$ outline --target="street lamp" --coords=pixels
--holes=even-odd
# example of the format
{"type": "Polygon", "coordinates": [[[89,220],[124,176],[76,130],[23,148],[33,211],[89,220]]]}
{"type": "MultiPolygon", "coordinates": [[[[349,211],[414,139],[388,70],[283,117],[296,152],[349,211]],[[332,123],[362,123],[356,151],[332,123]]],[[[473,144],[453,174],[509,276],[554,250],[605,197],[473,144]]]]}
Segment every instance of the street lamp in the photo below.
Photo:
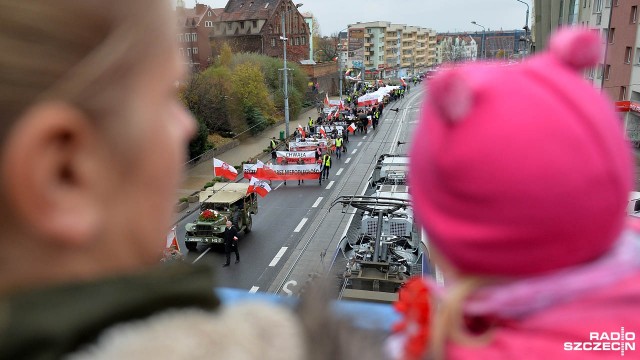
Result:
{"type": "Polygon", "coordinates": [[[526,17],[526,24],[524,28],[525,32],[525,42],[526,40],[525,47],[525,54],[527,54],[529,49],[528,50],[529,45],[529,41],[530,41],[528,33],[529,31],[528,23],[529,19],[529,4],[521,0],[515,0],[526,5],[527,6],[526,17]]]}
{"type": "Polygon", "coordinates": [[[485,27],[479,24],[475,21],[471,21],[471,24],[481,27],[482,27],[483,31],[482,36],[482,41],[481,54],[482,58],[485,58],[486,60],[485,43],[485,27]]]}
{"type": "MultiPolygon", "coordinates": [[[[289,127],[289,111],[288,88],[288,79],[287,56],[287,41],[286,32],[285,15],[292,10],[287,10],[282,12],[281,27],[282,25],[282,35],[279,39],[283,41],[284,57],[284,70],[283,68],[284,76],[284,100],[285,122],[285,133],[287,140],[290,136],[289,127]]],[[[295,5],[296,9],[302,6],[304,4],[300,3],[295,5]]]]}

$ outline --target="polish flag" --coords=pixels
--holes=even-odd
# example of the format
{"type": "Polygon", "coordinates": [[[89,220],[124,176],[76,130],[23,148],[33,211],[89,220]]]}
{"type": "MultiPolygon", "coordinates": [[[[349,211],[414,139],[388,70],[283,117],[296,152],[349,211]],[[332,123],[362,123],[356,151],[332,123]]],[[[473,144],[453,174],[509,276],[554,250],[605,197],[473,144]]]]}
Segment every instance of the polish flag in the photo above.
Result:
{"type": "Polygon", "coordinates": [[[408,86],[407,85],[404,79],[402,78],[400,78],[401,82],[404,87],[408,86]]]}
{"type": "Polygon", "coordinates": [[[166,249],[176,250],[179,252],[180,250],[179,245],[177,241],[176,230],[176,229],[175,225],[167,235],[166,240],[166,249]]]}
{"type": "Polygon", "coordinates": [[[276,176],[276,173],[269,167],[259,160],[257,160],[257,162],[255,166],[256,168],[256,177],[263,179],[268,179],[276,176]]]}
{"type": "Polygon", "coordinates": [[[298,129],[302,139],[305,139],[306,138],[306,134],[302,126],[299,123],[298,128],[298,129]]]}
{"type": "Polygon", "coordinates": [[[351,123],[351,125],[346,129],[352,133],[354,133],[356,129],[356,127],[355,123],[351,123]]]}
{"type": "Polygon", "coordinates": [[[328,98],[328,93],[325,94],[324,104],[328,106],[329,104],[330,106],[329,96],[328,98]]]}
{"type": "Polygon", "coordinates": [[[270,186],[265,181],[259,180],[254,177],[252,177],[250,181],[249,186],[247,190],[247,194],[254,192],[261,196],[261,197],[265,197],[271,190],[270,186]]]}
{"type": "Polygon", "coordinates": [[[339,110],[342,111],[346,109],[344,105],[344,101],[341,101],[339,105],[339,110]]]}
{"type": "Polygon", "coordinates": [[[326,138],[326,132],[324,128],[322,127],[324,126],[319,126],[319,131],[323,138],[326,138]]]}
{"type": "Polygon", "coordinates": [[[231,181],[235,180],[238,175],[237,170],[233,167],[221,160],[215,158],[213,159],[214,171],[214,177],[217,176],[223,177],[231,181]]]}
{"type": "Polygon", "coordinates": [[[327,120],[330,120],[328,121],[332,120],[333,116],[333,112],[329,112],[327,116],[327,120]]]}

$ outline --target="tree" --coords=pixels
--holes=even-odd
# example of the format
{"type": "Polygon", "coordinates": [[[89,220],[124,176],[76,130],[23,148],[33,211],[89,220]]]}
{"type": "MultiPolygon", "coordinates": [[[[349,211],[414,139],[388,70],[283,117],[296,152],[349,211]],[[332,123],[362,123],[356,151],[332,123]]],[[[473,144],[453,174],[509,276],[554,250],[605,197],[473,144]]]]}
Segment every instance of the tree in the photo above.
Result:
{"type": "Polygon", "coordinates": [[[198,129],[196,133],[189,143],[189,158],[192,159],[200,155],[210,148],[210,144],[208,142],[208,136],[209,132],[206,126],[202,120],[196,118],[198,125],[198,129]]]}
{"type": "Polygon", "coordinates": [[[182,101],[195,117],[201,120],[206,126],[210,132],[228,132],[232,130],[232,123],[229,112],[228,101],[228,96],[226,96],[230,91],[230,82],[231,76],[229,68],[219,67],[211,67],[201,73],[194,74],[181,92],[182,101]]]}
{"type": "Polygon", "coordinates": [[[505,51],[502,49],[498,50],[498,51],[495,56],[496,59],[501,59],[505,57],[505,51]]]}
{"type": "Polygon", "coordinates": [[[314,58],[320,61],[331,61],[339,55],[338,52],[339,39],[337,33],[335,33],[330,36],[326,36],[318,39],[318,43],[315,50],[314,58]]]}
{"type": "MultiPolygon", "coordinates": [[[[258,64],[250,62],[237,65],[231,76],[231,85],[232,109],[237,118],[246,118],[246,114],[253,108],[258,109],[265,119],[271,119],[275,114],[275,110],[267,88],[263,74],[258,64]]],[[[251,128],[251,124],[246,123],[247,128],[251,128]]]]}
{"type": "Polygon", "coordinates": [[[231,67],[232,60],[233,58],[233,54],[230,46],[225,42],[222,46],[220,53],[220,65],[224,67],[229,68],[231,67]]]}

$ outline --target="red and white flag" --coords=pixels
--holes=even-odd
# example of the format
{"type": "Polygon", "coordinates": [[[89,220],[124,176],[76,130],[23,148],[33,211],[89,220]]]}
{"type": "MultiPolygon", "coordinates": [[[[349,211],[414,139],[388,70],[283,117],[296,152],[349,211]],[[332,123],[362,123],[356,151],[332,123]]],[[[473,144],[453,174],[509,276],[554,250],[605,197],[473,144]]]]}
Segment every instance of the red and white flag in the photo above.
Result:
{"type": "Polygon", "coordinates": [[[254,177],[252,177],[250,181],[250,184],[247,190],[247,194],[254,192],[261,196],[261,197],[265,197],[271,190],[271,189],[267,182],[262,180],[259,180],[254,177]]]}
{"type": "Polygon", "coordinates": [[[326,132],[324,128],[322,127],[324,126],[319,126],[319,132],[323,138],[326,138],[326,132]]]}
{"type": "Polygon", "coordinates": [[[406,87],[407,85],[404,79],[402,78],[400,78],[402,85],[402,86],[406,87]]]}
{"type": "Polygon", "coordinates": [[[215,158],[213,159],[214,171],[214,177],[218,176],[223,177],[231,181],[235,180],[238,175],[237,170],[232,166],[221,160],[215,158]]]}
{"type": "Polygon", "coordinates": [[[328,95],[328,93],[325,94],[324,104],[328,106],[330,103],[328,95]]]}
{"type": "Polygon", "coordinates": [[[167,235],[166,242],[166,249],[174,249],[178,251],[180,251],[179,245],[177,239],[176,232],[176,228],[175,225],[167,235]]]}
{"type": "Polygon", "coordinates": [[[300,137],[304,139],[305,137],[306,139],[306,134],[303,127],[302,127],[299,123],[298,128],[300,135],[300,137]]]}
{"type": "Polygon", "coordinates": [[[354,133],[356,129],[356,127],[355,123],[351,123],[351,125],[346,129],[352,133],[354,133]]]}

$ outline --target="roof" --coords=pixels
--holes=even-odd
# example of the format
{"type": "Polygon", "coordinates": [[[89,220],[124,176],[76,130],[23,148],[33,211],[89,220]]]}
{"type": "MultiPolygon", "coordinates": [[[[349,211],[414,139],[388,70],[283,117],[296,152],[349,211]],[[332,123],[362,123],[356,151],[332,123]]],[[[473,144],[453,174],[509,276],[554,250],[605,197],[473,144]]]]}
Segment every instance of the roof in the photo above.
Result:
{"type": "Polygon", "coordinates": [[[258,20],[262,19],[266,20],[270,18],[276,10],[277,6],[280,2],[280,0],[229,0],[224,10],[220,15],[219,21],[229,21],[252,20],[258,20]]]}
{"type": "Polygon", "coordinates": [[[245,197],[249,187],[249,183],[217,183],[212,187],[210,187],[205,190],[200,192],[199,197],[199,201],[202,203],[232,203],[245,197]]]}
{"type": "Polygon", "coordinates": [[[212,11],[214,17],[218,18],[223,9],[214,9],[208,6],[201,4],[197,4],[195,8],[191,9],[187,8],[177,8],[176,11],[179,26],[197,26],[208,11],[212,11]]]}

